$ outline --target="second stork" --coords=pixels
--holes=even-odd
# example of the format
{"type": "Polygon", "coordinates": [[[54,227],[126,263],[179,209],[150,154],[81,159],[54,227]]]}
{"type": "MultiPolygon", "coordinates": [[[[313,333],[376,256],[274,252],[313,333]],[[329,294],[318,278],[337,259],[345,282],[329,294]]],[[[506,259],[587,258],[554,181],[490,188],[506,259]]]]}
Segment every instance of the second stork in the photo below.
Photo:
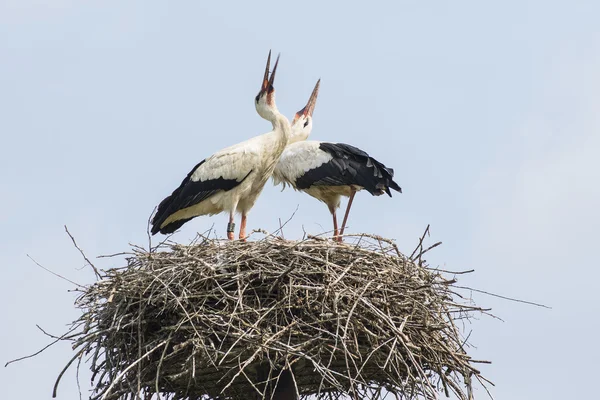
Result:
{"type": "Polygon", "coordinates": [[[318,81],[309,100],[303,109],[297,112],[291,125],[292,132],[289,143],[282,155],[273,173],[273,179],[275,184],[291,185],[294,189],[304,192],[326,204],[333,218],[334,236],[336,240],[341,241],[347,221],[351,205],[357,191],[365,189],[372,195],[377,196],[386,193],[391,197],[390,188],[401,193],[401,188],[393,179],[394,171],[378,161],[362,150],[348,144],[313,141],[306,141],[312,130],[312,117],[319,89],[318,81]],[[340,230],[338,228],[336,210],[340,205],[341,196],[350,197],[340,230]]]}

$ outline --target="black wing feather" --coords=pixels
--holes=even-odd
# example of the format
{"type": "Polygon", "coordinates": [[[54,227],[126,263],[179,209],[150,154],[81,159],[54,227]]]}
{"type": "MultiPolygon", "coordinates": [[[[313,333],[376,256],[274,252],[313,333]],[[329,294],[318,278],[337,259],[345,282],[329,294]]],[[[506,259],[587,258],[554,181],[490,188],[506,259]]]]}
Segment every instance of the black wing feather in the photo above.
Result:
{"type": "Polygon", "coordinates": [[[333,158],[328,162],[307,172],[296,180],[297,189],[306,189],[312,186],[336,186],[357,185],[363,187],[373,195],[379,195],[385,192],[391,197],[390,188],[402,193],[401,188],[393,179],[394,171],[370,156],[362,150],[350,145],[342,143],[333,143],[321,142],[319,148],[323,151],[329,153],[333,158]]]}
{"type": "Polygon", "coordinates": [[[239,185],[250,175],[251,171],[240,181],[233,179],[225,179],[221,177],[205,181],[194,181],[190,178],[193,174],[205,161],[204,159],[194,167],[183,180],[178,188],[174,190],[172,194],[164,199],[159,205],[156,213],[151,221],[152,227],[151,232],[153,235],[159,232],[166,234],[171,233],[178,229],[185,223],[194,218],[185,219],[172,222],[161,228],[161,226],[168,217],[178,211],[190,207],[203,201],[220,191],[228,191],[239,185]]]}

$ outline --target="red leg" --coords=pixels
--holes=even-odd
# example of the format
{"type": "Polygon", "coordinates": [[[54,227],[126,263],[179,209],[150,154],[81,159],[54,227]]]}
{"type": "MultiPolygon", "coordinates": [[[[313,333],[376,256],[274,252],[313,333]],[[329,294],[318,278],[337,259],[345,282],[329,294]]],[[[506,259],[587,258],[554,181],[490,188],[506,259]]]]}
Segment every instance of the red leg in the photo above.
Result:
{"type": "Polygon", "coordinates": [[[229,240],[234,240],[235,236],[234,232],[235,230],[234,216],[234,212],[232,211],[230,214],[229,222],[227,226],[227,236],[229,240]]]}
{"type": "Polygon", "coordinates": [[[244,214],[242,214],[241,221],[240,231],[239,235],[239,239],[245,241],[246,239],[246,228],[247,216],[244,214]]]}
{"type": "Polygon", "coordinates": [[[334,234],[334,240],[338,241],[341,238],[338,238],[339,233],[338,228],[336,213],[335,208],[332,214],[333,218],[334,234]]]}
{"type": "Polygon", "coordinates": [[[340,233],[340,235],[343,235],[346,225],[349,214],[350,209],[356,192],[352,187],[347,207],[342,225],[340,233]]]}

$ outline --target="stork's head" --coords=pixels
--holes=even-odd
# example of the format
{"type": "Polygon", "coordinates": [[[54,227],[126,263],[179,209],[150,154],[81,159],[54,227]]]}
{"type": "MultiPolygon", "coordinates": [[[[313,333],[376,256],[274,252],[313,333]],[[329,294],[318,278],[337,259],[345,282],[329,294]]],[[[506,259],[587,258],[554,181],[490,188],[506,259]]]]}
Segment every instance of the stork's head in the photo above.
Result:
{"type": "Polygon", "coordinates": [[[320,78],[315,86],[306,106],[296,113],[291,125],[292,134],[290,139],[290,143],[306,140],[312,131],[312,115],[315,107],[320,85],[320,78]]]}
{"type": "Polygon", "coordinates": [[[275,103],[275,90],[273,86],[274,81],[279,59],[279,54],[270,77],[269,76],[270,61],[271,57],[271,52],[269,52],[268,58],[260,91],[255,98],[255,106],[258,113],[261,117],[270,121],[274,119],[276,113],[278,113],[275,103]]]}

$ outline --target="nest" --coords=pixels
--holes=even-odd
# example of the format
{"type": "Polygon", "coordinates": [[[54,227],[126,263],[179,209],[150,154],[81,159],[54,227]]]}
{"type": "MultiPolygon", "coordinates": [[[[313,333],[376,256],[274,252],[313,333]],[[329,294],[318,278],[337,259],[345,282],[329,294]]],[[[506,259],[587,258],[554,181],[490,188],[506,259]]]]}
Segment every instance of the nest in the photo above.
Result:
{"type": "Polygon", "coordinates": [[[472,382],[483,379],[473,360],[466,352],[465,340],[456,325],[458,321],[483,310],[459,298],[447,274],[427,267],[418,255],[411,259],[401,254],[392,242],[362,235],[351,244],[339,244],[315,238],[298,241],[288,241],[273,237],[251,242],[225,242],[201,237],[189,245],[164,244],[149,251],[134,247],[125,267],[103,271],[97,282],[85,288],[75,304],[84,312],[69,336],[76,353],[74,359],[90,359],[93,387],[92,400],[151,398],[156,392],[169,399],[232,399],[269,398],[281,371],[290,371],[301,399],[315,394],[317,398],[382,398],[388,392],[402,399],[422,398],[433,399],[452,392],[460,399],[472,399],[472,382]]]}

